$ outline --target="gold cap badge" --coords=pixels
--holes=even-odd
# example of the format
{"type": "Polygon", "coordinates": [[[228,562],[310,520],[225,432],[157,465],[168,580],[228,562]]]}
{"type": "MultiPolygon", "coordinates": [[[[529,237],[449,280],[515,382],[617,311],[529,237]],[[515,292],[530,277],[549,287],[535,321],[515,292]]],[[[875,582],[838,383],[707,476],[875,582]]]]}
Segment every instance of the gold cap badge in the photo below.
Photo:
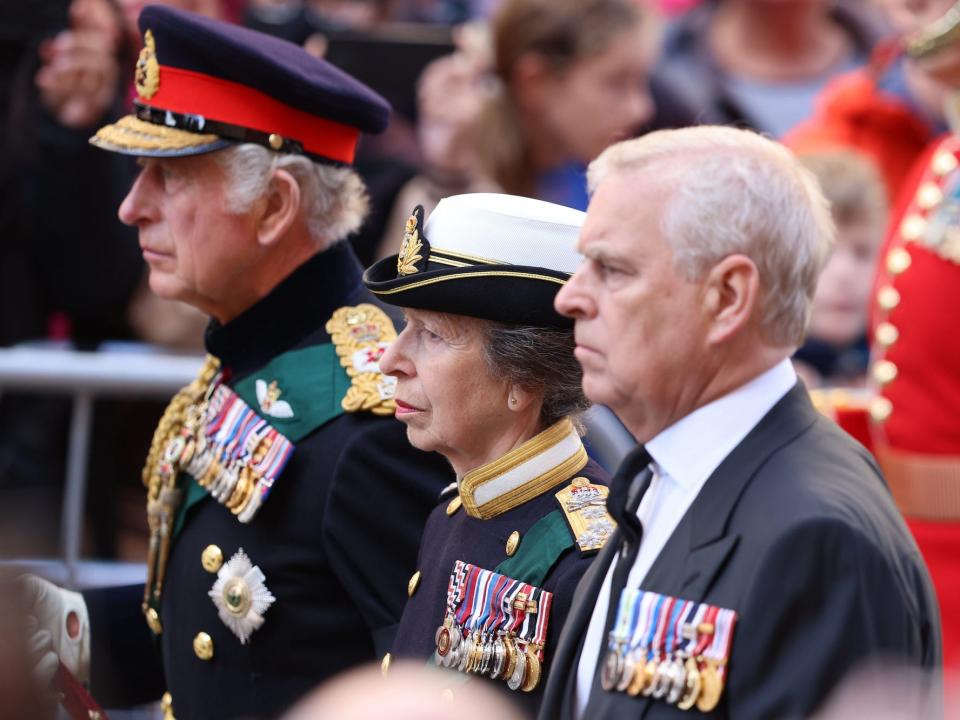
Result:
{"type": "Polygon", "coordinates": [[[423,214],[423,207],[418,205],[407,219],[404,233],[397,259],[397,271],[400,276],[415,274],[419,271],[416,263],[424,258],[419,254],[423,248],[422,228],[423,214]]]}
{"type": "Polygon", "coordinates": [[[138,95],[146,100],[153,97],[159,89],[160,79],[160,68],[156,52],[156,45],[152,32],[148,28],[144,35],[144,46],[140,53],[135,70],[135,84],[138,95]]]}

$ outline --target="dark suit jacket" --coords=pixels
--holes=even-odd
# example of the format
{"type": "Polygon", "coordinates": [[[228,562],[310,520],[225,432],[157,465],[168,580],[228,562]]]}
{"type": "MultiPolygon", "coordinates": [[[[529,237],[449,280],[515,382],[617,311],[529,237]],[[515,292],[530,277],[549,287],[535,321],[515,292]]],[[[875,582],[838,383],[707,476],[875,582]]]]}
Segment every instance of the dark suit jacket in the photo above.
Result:
{"type": "MultiPolygon", "coordinates": [[[[711,475],[641,584],[642,589],[737,610],[739,618],[733,638],[726,688],[720,703],[708,717],[741,719],[808,717],[850,669],[869,659],[888,659],[924,668],[938,667],[941,653],[939,618],[933,587],[916,546],[893,503],[874,460],[866,450],[813,409],[803,385],[798,383],[758,424],[711,475]]],[[[582,580],[558,646],[539,718],[571,718],[578,662],[591,614],[607,610],[595,607],[596,598],[620,540],[609,542],[582,580]]],[[[680,718],[688,715],[663,701],[601,690],[596,682],[584,718],[680,718]]]]}

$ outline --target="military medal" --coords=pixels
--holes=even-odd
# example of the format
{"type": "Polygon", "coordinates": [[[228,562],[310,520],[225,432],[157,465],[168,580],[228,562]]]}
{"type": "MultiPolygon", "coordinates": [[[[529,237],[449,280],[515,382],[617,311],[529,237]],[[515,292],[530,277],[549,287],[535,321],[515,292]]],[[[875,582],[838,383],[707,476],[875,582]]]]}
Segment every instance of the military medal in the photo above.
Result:
{"type": "Polygon", "coordinates": [[[449,579],[446,603],[446,613],[444,621],[435,634],[435,640],[436,652],[434,656],[435,664],[439,665],[446,664],[446,659],[459,643],[459,633],[454,633],[454,613],[458,597],[462,593],[465,573],[465,564],[458,560],[455,564],[454,569],[449,579]]]}
{"type": "Polygon", "coordinates": [[[601,673],[601,685],[604,690],[611,691],[617,687],[624,667],[624,646],[628,639],[626,635],[627,630],[629,606],[634,593],[639,592],[632,588],[624,588],[621,592],[614,624],[608,636],[608,649],[601,673]]]}
{"type": "Polygon", "coordinates": [[[613,628],[609,635],[607,651],[601,670],[601,686],[608,692],[617,691],[664,701],[682,710],[689,710],[695,706],[703,712],[710,712],[719,704],[726,681],[727,666],[737,615],[734,610],[625,587],[621,592],[613,628]]]}
{"type": "Polygon", "coordinates": [[[675,599],[671,599],[666,614],[666,634],[661,653],[661,659],[657,667],[652,694],[654,698],[660,699],[665,697],[673,684],[672,672],[673,656],[676,628],[685,607],[685,601],[675,599]]]}
{"type": "Polygon", "coordinates": [[[190,458],[183,468],[219,502],[225,505],[244,522],[249,522],[267,496],[292,454],[294,447],[290,441],[258,415],[228,386],[218,376],[211,389],[205,415],[204,427],[197,440],[190,458]]]}
{"type": "Polygon", "coordinates": [[[635,666],[633,656],[629,648],[629,643],[633,636],[639,615],[640,603],[643,594],[637,589],[627,588],[620,598],[625,602],[624,612],[626,616],[623,620],[623,631],[620,654],[622,658],[620,671],[615,688],[621,692],[625,691],[633,678],[635,666]]]}
{"type": "Polygon", "coordinates": [[[654,609],[659,596],[654,593],[642,593],[642,597],[639,603],[640,610],[637,624],[633,632],[630,651],[634,664],[633,676],[626,690],[629,695],[636,696],[645,688],[649,680],[645,672],[648,658],[648,651],[652,642],[654,609]]]}
{"type": "Polygon", "coordinates": [[[700,667],[702,686],[701,693],[696,704],[698,709],[704,712],[710,712],[718,705],[725,683],[726,664],[729,654],[733,631],[737,620],[736,612],[726,609],[719,609],[716,615],[716,620],[713,641],[704,653],[704,665],[700,667]]]}
{"type": "Polygon", "coordinates": [[[691,601],[686,601],[678,615],[676,625],[673,631],[673,636],[676,642],[677,649],[675,654],[671,651],[673,658],[670,663],[668,674],[671,683],[666,696],[666,701],[670,704],[675,704],[680,700],[686,686],[686,667],[684,661],[686,657],[684,649],[694,638],[693,633],[686,630],[690,627],[690,622],[697,611],[697,604],[691,601]]]}
{"type": "Polygon", "coordinates": [[[217,579],[208,594],[213,601],[224,624],[235,634],[242,644],[246,644],[255,630],[261,627],[264,621],[263,615],[275,600],[265,583],[266,578],[258,566],[254,566],[241,547],[230,560],[221,566],[217,573],[217,579]]]}
{"type": "Polygon", "coordinates": [[[461,672],[505,680],[511,689],[529,692],[538,686],[543,671],[544,649],[553,594],[498,573],[457,561],[448,582],[445,618],[434,634],[435,664],[456,669],[461,672]]]}

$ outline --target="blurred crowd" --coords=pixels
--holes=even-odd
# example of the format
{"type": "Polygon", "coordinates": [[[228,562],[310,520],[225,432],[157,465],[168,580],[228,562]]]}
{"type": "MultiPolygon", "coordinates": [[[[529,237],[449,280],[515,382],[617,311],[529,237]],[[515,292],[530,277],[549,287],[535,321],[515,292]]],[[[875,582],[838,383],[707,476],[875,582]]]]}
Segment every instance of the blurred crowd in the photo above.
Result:
{"type": "MultiPolygon", "coordinates": [[[[170,4],[249,26],[305,45],[371,85],[392,102],[395,114],[387,134],[362,144],[357,166],[370,190],[373,212],[352,242],[364,266],[392,251],[410,208],[421,202],[428,212],[442,197],[467,191],[498,190],[586,208],[585,165],[612,142],[653,129],[714,122],[753,128],[790,144],[821,182],[833,206],[840,241],[820,283],[808,343],[797,353],[796,364],[809,386],[862,386],[868,363],[867,316],[872,276],[890,210],[908,166],[928,142],[946,128],[937,77],[919,71],[890,48],[917,17],[899,0],[408,0],[166,0],[170,4]],[[874,128],[847,135],[840,120],[867,85],[898,99],[905,119],[896,132],[881,132],[888,116],[871,117],[874,128]]],[[[93,349],[117,340],[132,340],[173,351],[200,352],[205,319],[185,305],[157,299],[147,291],[135,230],[116,220],[116,210],[137,169],[131,158],[95,151],[86,141],[96,128],[130,109],[134,63],[142,43],[135,22],[144,0],[43,0],[21,7],[5,2],[0,28],[3,146],[0,167],[0,347],[36,341],[93,349]]],[[[70,399],[8,392],[0,400],[0,484],[5,498],[2,555],[55,553],[70,399]]],[[[139,509],[138,467],[161,406],[140,402],[98,402],[89,474],[92,498],[107,492],[114,502],[91,502],[87,549],[93,556],[140,558],[143,551],[123,538],[139,536],[140,511],[123,512],[124,498],[139,509]]]]}

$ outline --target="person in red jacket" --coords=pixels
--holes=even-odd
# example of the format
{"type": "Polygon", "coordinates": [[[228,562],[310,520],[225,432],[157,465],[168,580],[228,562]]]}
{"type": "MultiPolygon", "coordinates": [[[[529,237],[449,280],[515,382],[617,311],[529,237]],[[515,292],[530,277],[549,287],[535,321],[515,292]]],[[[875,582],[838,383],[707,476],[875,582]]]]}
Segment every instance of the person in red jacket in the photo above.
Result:
{"type": "Polygon", "coordinates": [[[908,175],[876,271],[871,375],[878,391],[870,406],[874,449],[897,502],[924,555],[936,587],[942,615],[945,667],[960,667],[960,564],[954,559],[960,543],[960,336],[953,332],[960,300],[960,91],[960,2],[955,3],[944,13],[909,38],[905,45],[917,68],[922,68],[926,78],[941,87],[942,113],[949,123],[949,131],[930,145],[908,175]]]}
{"type": "Polygon", "coordinates": [[[955,85],[942,72],[944,61],[940,52],[935,59],[928,53],[916,53],[926,30],[954,6],[954,0],[927,0],[918,3],[907,0],[884,0],[883,5],[898,36],[878,45],[869,64],[865,67],[839,77],[826,87],[817,102],[813,116],[799,125],[784,137],[784,143],[798,151],[831,145],[859,150],[872,158],[883,175],[889,199],[894,202],[900,197],[911,168],[929,144],[948,129],[943,112],[943,99],[955,85]]]}

